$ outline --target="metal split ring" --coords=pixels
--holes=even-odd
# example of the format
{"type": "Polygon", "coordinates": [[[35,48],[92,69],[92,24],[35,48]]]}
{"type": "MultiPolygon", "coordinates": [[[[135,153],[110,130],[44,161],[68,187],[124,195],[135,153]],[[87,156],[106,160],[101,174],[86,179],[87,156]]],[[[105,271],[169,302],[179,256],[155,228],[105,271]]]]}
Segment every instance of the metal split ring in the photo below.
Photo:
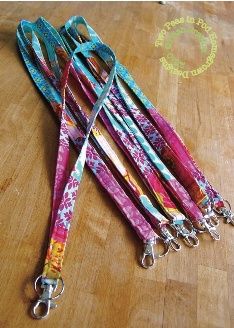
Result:
{"type": "MultiPolygon", "coordinates": [[[[62,277],[59,277],[58,280],[60,280],[62,285],[60,292],[56,295],[50,298],[50,300],[53,300],[58,298],[64,291],[65,285],[63,280],[62,277]]],[[[37,284],[40,278],[41,280],[42,276],[43,275],[39,275],[36,279],[34,283],[34,289],[39,297],[40,296],[42,295],[38,292],[37,285],[37,284]]],[[[55,291],[57,287],[57,284],[56,287],[54,290],[55,291]]]]}

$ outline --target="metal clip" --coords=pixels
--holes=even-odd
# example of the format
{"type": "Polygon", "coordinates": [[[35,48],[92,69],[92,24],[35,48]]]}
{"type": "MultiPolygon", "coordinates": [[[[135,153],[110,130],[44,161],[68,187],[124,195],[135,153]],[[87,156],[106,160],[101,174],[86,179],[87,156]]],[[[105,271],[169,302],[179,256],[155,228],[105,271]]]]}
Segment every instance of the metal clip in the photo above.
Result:
{"type": "Polygon", "coordinates": [[[232,223],[230,224],[234,225],[234,215],[230,210],[227,216],[225,214],[224,216],[226,220],[226,223],[232,223]]]}
{"type": "Polygon", "coordinates": [[[37,319],[41,319],[47,317],[49,314],[50,309],[56,308],[57,306],[52,299],[52,294],[54,290],[54,287],[51,285],[46,285],[44,288],[42,295],[40,296],[38,300],[35,304],[32,309],[32,313],[33,317],[37,319]],[[45,305],[45,312],[42,314],[37,314],[37,310],[40,306],[41,304],[45,305]]]}
{"type": "Polygon", "coordinates": [[[224,207],[220,210],[219,214],[223,214],[221,215],[226,219],[226,223],[232,223],[230,224],[234,225],[234,213],[232,213],[232,211],[230,203],[226,200],[225,199],[225,204],[226,202],[229,208],[224,207]]]}
{"type": "Polygon", "coordinates": [[[218,232],[215,227],[211,225],[207,222],[205,218],[201,221],[201,223],[204,227],[206,231],[210,233],[211,237],[215,240],[220,240],[220,236],[218,232]]]}
{"type": "Polygon", "coordinates": [[[222,211],[222,216],[226,219],[226,223],[232,223],[230,224],[234,225],[234,215],[231,210],[227,209],[228,208],[223,208],[222,211]]]}
{"type": "Polygon", "coordinates": [[[206,215],[205,213],[204,217],[209,224],[210,226],[214,227],[218,227],[219,223],[219,220],[212,207],[210,206],[209,206],[205,209],[206,215]]]}
{"type": "Polygon", "coordinates": [[[199,246],[199,240],[197,236],[196,237],[196,233],[194,230],[194,232],[189,234],[189,235],[183,237],[183,239],[187,246],[191,247],[195,247],[199,246]]]}
{"type": "Polygon", "coordinates": [[[190,220],[189,221],[186,217],[182,220],[185,221],[189,224],[189,230],[183,223],[178,224],[175,222],[172,224],[175,229],[176,229],[178,233],[183,239],[186,245],[190,247],[197,247],[199,244],[199,240],[196,235],[196,232],[190,220]]]}
{"type": "Polygon", "coordinates": [[[179,251],[181,250],[181,246],[178,242],[177,237],[178,237],[178,233],[174,226],[171,225],[171,229],[172,227],[176,232],[176,237],[175,237],[170,233],[168,229],[164,227],[164,228],[161,229],[161,233],[164,238],[164,241],[167,246],[168,244],[168,249],[170,248],[175,251],[179,251]]]}
{"type": "MultiPolygon", "coordinates": [[[[41,289],[42,287],[43,291],[41,295],[39,295],[39,299],[35,302],[33,307],[32,310],[32,316],[36,319],[42,319],[48,316],[49,314],[50,309],[53,309],[57,307],[56,303],[53,300],[57,298],[63,293],[64,289],[64,283],[62,279],[61,277],[60,279],[62,283],[62,286],[61,290],[56,296],[52,297],[53,292],[56,290],[57,286],[57,280],[51,279],[46,279],[49,281],[41,284],[41,289]],[[37,313],[37,310],[42,306],[45,308],[43,314],[37,313]]],[[[40,275],[36,280],[34,286],[35,289],[38,294],[37,288],[37,284],[38,280],[42,278],[40,275]]]]}
{"type": "Polygon", "coordinates": [[[142,267],[146,268],[147,269],[155,264],[155,260],[156,258],[154,253],[154,249],[153,247],[155,243],[155,240],[148,240],[144,245],[144,251],[141,259],[141,263],[142,267]],[[147,264],[146,258],[150,257],[150,262],[151,263],[147,264]]]}

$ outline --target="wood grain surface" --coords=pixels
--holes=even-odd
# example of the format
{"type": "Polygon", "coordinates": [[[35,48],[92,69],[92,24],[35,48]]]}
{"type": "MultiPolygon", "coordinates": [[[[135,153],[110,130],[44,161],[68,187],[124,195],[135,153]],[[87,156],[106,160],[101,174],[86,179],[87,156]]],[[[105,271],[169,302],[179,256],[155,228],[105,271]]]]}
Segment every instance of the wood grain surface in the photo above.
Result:
{"type": "MultiPolygon", "coordinates": [[[[41,322],[31,319],[29,312],[31,300],[35,299],[32,282],[41,272],[47,244],[51,197],[58,141],[58,125],[49,107],[36,90],[29,77],[17,52],[15,35],[18,22],[22,19],[33,20],[42,15],[58,28],[72,15],[83,15],[108,44],[114,49],[120,61],[127,66],[145,93],[176,128],[210,181],[228,200],[234,204],[233,154],[234,94],[234,4],[230,2],[171,2],[164,6],[154,2],[79,2],[0,2],[0,9],[0,123],[0,175],[1,179],[0,220],[1,233],[0,238],[0,328],[25,327],[70,327],[145,328],[234,327],[234,227],[220,223],[221,241],[215,243],[207,236],[200,236],[200,248],[190,249],[183,245],[182,252],[169,254],[166,258],[159,260],[155,268],[148,271],[138,266],[137,259],[142,249],[141,243],[127,224],[121,214],[99,186],[94,176],[86,169],[80,190],[66,253],[63,271],[66,288],[65,292],[58,302],[58,308],[51,311],[49,318],[41,322]],[[188,79],[180,78],[163,69],[159,61],[160,52],[154,45],[156,37],[165,22],[186,15],[203,18],[216,32],[218,39],[217,58],[210,69],[198,76],[188,79]]],[[[198,62],[196,42],[190,38],[181,38],[175,50],[196,66],[198,62]]],[[[76,153],[72,152],[72,162],[76,153]]]]}

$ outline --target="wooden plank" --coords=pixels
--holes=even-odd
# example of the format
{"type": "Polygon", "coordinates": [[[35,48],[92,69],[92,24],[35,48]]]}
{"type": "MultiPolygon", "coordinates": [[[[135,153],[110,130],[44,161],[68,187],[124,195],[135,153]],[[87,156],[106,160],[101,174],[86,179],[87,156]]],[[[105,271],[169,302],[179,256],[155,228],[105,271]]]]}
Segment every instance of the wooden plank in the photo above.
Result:
{"type": "Polygon", "coordinates": [[[227,272],[225,271],[219,270],[212,268],[199,265],[198,270],[197,302],[197,314],[198,326],[199,328],[212,327],[230,327],[230,315],[228,305],[228,291],[227,272]]]}

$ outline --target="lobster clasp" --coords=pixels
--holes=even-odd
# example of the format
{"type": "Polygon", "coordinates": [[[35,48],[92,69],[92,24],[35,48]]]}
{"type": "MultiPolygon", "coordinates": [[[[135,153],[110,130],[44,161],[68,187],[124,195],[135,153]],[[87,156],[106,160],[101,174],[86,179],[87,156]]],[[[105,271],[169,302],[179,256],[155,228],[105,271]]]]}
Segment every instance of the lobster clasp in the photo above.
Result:
{"type": "Polygon", "coordinates": [[[183,237],[183,239],[187,246],[192,247],[197,247],[199,244],[199,240],[197,236],[196,237],[196,233],[195,231],[192,233],[188,234],[188,235],[183,237]]]}
{"type": "Polygon", "coordinates": [[[209,224],[210,226],[214,227],[218,227],[219,224],[219,220],[215,212],[211,206],[208,206],[205,210],[204,208],[205,213],[204,217],[209,224]]]}
{"type": "Polygon", "coordinates": [[[203,219],[202,223],[204,226],[206,231],[208,231],[213,239],[217,241],[220,240],[220,235],[214,226],[213,226],[208,223],[207,223],[206,219],[203,219]]]}
{"type": "Polygon", "coordinates": [[[223,207],[220,212],[221,212],[222,216],[226,219],[226,223],[232,223],[230,224],[234,225],[234,213],[232,211],[230,203],[226,200],[225,199],[225,203],[229,206],[227,207],[223,207]]]}
{"type": "Polygon", "coordinates": [[[154,252],[154,248],[155,240],[148,240],[144,245],[144,249],[143,254],[141,259],[141,263],[142,267],[146,268],[147,270],[150,266],[151,268],[155,263],[156,258],[154,252]]]}
{"type": "Polygon", "coordinates": [[[192,247],[197,247],[199,244],[199,240],[196,235],[196,232],[191,222],[188,218],[184,217],[181,223],[180,221],[179,224],[175,221],[173,222],[173,226],[174,226],[178,233],[183,239],[183,240],[187,246],[192,247]]]}
{"type": "Polygon", "coordinates": [[[234,215],[230,210],[227,217],[225,217],[226,219],[226,223],[232,223],[230,224],[234,225],[234,215]]]}
{"type": "Polygon", "coordinates": [[[56,305],[52,299],[52,294],[54,290],[54,287],[51,285],[46,285],[44,289],[43,288],[43,292],[35,304],[32,309],[32,313],[33,317],[37,319],[41,319],[47,317],[51,308],[56,308],[57,305],[56,305]],[[43,313],[38,314],[37,312],[41,305],[42,305],[44,309],[43,313]]]}
{"type": "Polygon", "coordinates": [[[228,223],[232,223],[230,224],[234,225],[234,215],[231,211],[231,210],[224,208],[222,210],[222,215],[225,219],[227,224],[228,223]]]}
{"type": "Polygon", "coordinates": [[[167,244],[168,249],[171,249],[176,252],[181,250],[181,246],[178,241],[178,232],[175,226],[171,225],[170,226],[172,230],[173,230],[175,235],[173,236],[169,230],[165,227],[164,227],[161,229],[161,233],[165,243],[167,244]]]}
{"type": "Polygon", "coordinates": [[[60,278],[62,285],[61,290],[57,295],[53,296],[51,295],[56,291],[57,287],[58,281],[57,279],[46,279],[46,278],[42,280],[42,276],[39,276],[36,280],[34,286],[35,290],[39,295],[39,299],[35,302],[31,312],[32,312],[32,316],[36,319],[42,319],[48,316],[49,314],[50,309],[56,308],[57,306],[55,302],[54,303],[54,299],[58,298],[63,292],[64,290],[64,283],[62,279],[63,278],[60,278]],[[39,294],[37,288],[37,283],[40,278],[42,282],[41,284],[42,294],[39,294]]]}

